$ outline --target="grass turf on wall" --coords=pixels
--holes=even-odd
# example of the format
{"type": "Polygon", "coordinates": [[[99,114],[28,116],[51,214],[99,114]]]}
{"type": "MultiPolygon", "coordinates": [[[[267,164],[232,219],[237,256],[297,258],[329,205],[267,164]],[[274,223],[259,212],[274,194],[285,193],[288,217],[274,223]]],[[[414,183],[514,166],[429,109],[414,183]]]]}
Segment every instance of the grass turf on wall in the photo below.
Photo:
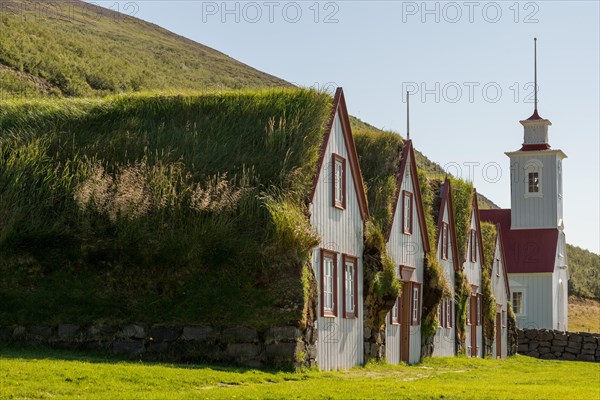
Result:
{"type": "Polygon", "coordinates": [[[275,90],[258,92],[225,92],[197,95],[134,95],[91,100],[3,102],[0,113],[0,299],[5,306],[0,312],[0,323],[127,322],[228,325],[241,324],[257,327],[302,321],[307,292],[303,269],[316,236],[310,228],[304,199],[310,187],[332,102],[330,95],[304,90],[275,90]]]}

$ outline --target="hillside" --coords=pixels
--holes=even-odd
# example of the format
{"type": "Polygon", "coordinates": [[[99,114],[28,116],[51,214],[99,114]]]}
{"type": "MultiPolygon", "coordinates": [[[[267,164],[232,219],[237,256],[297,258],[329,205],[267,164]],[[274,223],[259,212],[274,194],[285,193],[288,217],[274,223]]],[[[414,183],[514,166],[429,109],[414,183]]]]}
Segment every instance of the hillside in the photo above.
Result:
{"type": "Polygon", "coordinates": [[[570,267],[569,294],[590,299],[600,299],[600,256],[587,250],[571,245],[567,245],[568,262],[570,267]]]}
{"type": "Polygon", "coordinates": [[[32,2],[23,0],[12,0],[1,3],[0,34],[0,82],[3,98],[48,96],[97,96],[141,90],[197,90],[289,86],[287,82],[257,70],[213,49],[170,32],[156,25],[81,1],[32,2]]]}

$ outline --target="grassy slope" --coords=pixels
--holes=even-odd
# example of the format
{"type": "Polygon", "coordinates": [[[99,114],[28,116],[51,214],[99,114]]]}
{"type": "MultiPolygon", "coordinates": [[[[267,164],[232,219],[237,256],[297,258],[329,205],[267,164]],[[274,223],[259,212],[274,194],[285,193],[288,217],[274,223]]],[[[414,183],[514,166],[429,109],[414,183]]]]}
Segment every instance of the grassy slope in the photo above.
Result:
{"type": "Polygon", "coordinates": [[[278,372],[188,365],[142,364],[90,357],[62,351],[5,349],[0,349],[0,363],[4,370],[0,376],[1,398],[45,398],[49,397],[110,399],[115,398],[286,398],[371,398],[428,399],[433,398],[456,399],[468,398],[479,399],[588,399],[597,398],[600,391],[599,366],[593,363],[548,361],[519,356],[504,360],[456,358],[441,358],[429,359],[417,366],[371,365],[342,372],[321,373],[316,371],[294,372],[278,372]]]}
{"type": "Polygon", "coordinates": [[[274,86],[290,86],[285,81],[254,69],[208,47],[172,33],[153,24],[80,1],[46,2],[29,2],[22,0],[2,2],[0,25],[0,85],[2,98],[56,95],[77,96],[94,96],[133,91],[174,89],[199,90],[222,88],[252,88],[274,86]]]}
{"type": "Polygon", "coordinates": [[[299,320],[303,302],[302,261],[313,244],[302,202],[310,187],[332,101],[329,95],[298,89],[279,89],[257,92],[216,92],[212,94],[181,96],[130,95],[91,100],[67,100],[6,103],[0,111],[0,299],[0,323],[53,323],[73,321],[84,323],[110,318],[111,323],[134,321],[157,323],[247,324],[259,327],[299,320]]]}
{"type": "Polygon", "coordinates": [[[584,299],[573,296],[569,298],[569,330],[574,331],[591,332],[600,333],[600,300],[584,299]]]}
{"type": "Polygon", "coordinates": [[[570,294],[585,298],[592,298],[600,300],[600,256],[587,250],[571,245],[567,246],[568,261],[570,268],[570,273],[569,288],[570,294]]]}

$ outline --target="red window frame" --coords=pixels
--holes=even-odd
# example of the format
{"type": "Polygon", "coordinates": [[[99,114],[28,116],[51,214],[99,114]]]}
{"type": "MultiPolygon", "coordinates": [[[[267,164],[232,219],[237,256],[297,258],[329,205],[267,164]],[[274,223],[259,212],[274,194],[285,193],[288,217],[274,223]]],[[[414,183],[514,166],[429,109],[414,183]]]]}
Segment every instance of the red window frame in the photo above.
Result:
{"type": "Polygon", "coordinates": [[[342,264],[343,300],[343,314],[344,318],[351,319],[358,318],[358,258],[347,254],[342,254],[342,264]],[[346,288],[346,263],[352,263],[354,272],[353,273],[354,278],[353,283],[353,289],[354,293],[353,300],[354,311],[352,312],[347,311],[346,288]]]}
{"type": "Polygon", "coordinates": [[[477,260],[477,247],[478,249],[476,236],[476,230],[472,229],[470,231],[470,261],[472,262],[476,262],[477,260]]]}
{"type": "Polygon", "coordinates": [[[449,228],[447,223],[443,221],[442,226],[441,234],[442,236],[442,244],[442,249],[441,258],[445,260],[449,259],[448,258],[448,247],[449,243],[448,234],[448,230],[449,228]]]}
{"type": "Polygon", "coordinates": [[[411,325],[415,326],[420,325],[421,319],[421,284],[412,281],[411,290],[411,295],[410,300],[411,306],[410,310],[411,314],[411,325]],[[415,319],[414,312],[414,301],[415,301],[414,297],[415,289],[418,291],[417,298],[417,314],[415,319]]]}
{"type": "Polygon", "coordinates": [[[483,305],[482,298],[482,294],[477,294],[476,305],[476,318],[477,318],[476,323],[477,327],[482,325],[483,315],[482,307],[483,305]]]}
{"type": "Polygon", "coordinates": [[[338,305],[338,296],[337,267],[337,257],[338,253],[325,249],[321,249],[320,254],[320,289],[321,317],[337,317],[338,305]],[[325,310],[324,285],[324,258],[327,257],[333,259],[333,286],[332,290],[333,294],[333,310],[325,310]]]}
{"type": "Polygon", "coordinates": [[[466,315],[466,325],[470,326],[471,325],[472,325],[472,301],[472,294],[469,295],[469,296],[466,315]]]}
{"type": "Polygon", "coordinates": [[[341,156],[337,154],[333,153],[332,156],[332,165],[331,169],[332,179],[332,206],[342,210],[346,208],[346,200],[347,196],[346,183],[346,159],[341,156]],[[336,201],[336,164],[339,160],[342,164],[342,195],[343,197],[341,202],[336,201]]]}
{"type": "Polygon", "coordinates": [[[453,326],[453,303],[452,299],[446,299],[446,323],[447,321],[446,327],[448,328],[452,328],[453,326]]]}
{"type": "Polygon", "coordinates": [[[400,301],[401,301],[400,297],[397,297],[396,300],[395,305],[390,312],[390,324],[393,325],[399,325],[400,323],[400,301]]]}
{"type": "Polygon", "coordinates": [[[413,194],[403,189],[402,200],[402,230],[404,234],[411,235],[413,232],[413,218],[414,208],[413,194]],[[406,210],[405,203],[407,197],[410,201],[409,210],[409,216],[406,215],[406,210]],[[408,217],[408,223],[406,222],[408,217]]]}

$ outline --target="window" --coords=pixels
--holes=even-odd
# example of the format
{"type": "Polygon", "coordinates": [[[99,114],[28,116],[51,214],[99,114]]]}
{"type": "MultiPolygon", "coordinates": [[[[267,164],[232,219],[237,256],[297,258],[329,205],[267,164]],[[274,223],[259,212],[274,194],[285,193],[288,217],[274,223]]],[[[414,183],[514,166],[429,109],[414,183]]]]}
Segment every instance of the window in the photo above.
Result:
{"type": "Polygon", "coordinates": [[[333,317],[337,316],[337,254],[323,249],[321,251],[321,315],[324,317],[333,317]]]}
{"type": "Polygon", "coordinates": [[[557,170],[558,176],[558,194],[559,198],[562,198],[563,185],[562,182],[562,160],[558,160],[557,170]]]}
{"type": "Polygon", "coordinates": [[[476,325],[478,325],[478,326],[482,324],[482,295],[480,294],[479,293],[476,297],[476,325]]]}
{"type": "Polygon", "coordinates": [[[444,301],[446,300],[444,300],[439,304],[438,311],[438,322],[439,320],[438,326],[440,327],[444,327],[445,325],[443,320],[444,310],[444,301]]]}
{"type": "Polygon", "coordinates": [[[524,313],[524,302],[523,304],[524,299],[523,292],[521,291],[514,291],[512,294],[512,303],[515,314],[519,315],[523,315],[524,313]]]}
{"type": "Polygon", "coordinates": [[[536,197],[542,197],[542,173],[543,165],[540,160],[532,159],[527,161],[524,167],[525,173],[525,198],[536,197]]]}
{"type": "Polygon", "coordinates": [[[502,327],[506,327],[507,325],[507,315],[506,311],[502,311],[502,315],[501,318],[502,322],[500,323],[502,323],[502,327]]]}
{"type": "Polygon", "coordinates": [[[421,307],[420,302],[420,284],[414,283],[412,285],[412,298],[411,300],[412,306],[411,308],[412,312],[411,325],[420,325],[420,311],[421,307]]]}
{"type": "Polygon", "coordinates": [[[346,205],[346,160],[342,157],[336,154],[333,154],[332,161],[332,190],[333,206],[340,209],[345,209],[346,205]]]}
{"type": "Polygon", "coordinates": [[[403,234],[412,234],[412,228],[413,202],[412,193],[403,190],[403,234]]]}
{"type": "Polygon", "coordinates": [[[344,303],[344,318],[356,318],[358,315],[358,299],[357,295],[358,291],[357,266],[357,258],[343,254],[343,261],[344,268],[343,273],[343,280],[344,284],[343,289],[344,291],[343,295],[344,303]]]}
{"type": "Polygon", "coordinates": [[[448,258],[448,246],[449,242],[448,235],[448,224],[444,222],[442,223],[441,238],[441,244],[442,248],[441,257],[442,259],[447,260],[448,258]]]}
{"type": "Polygon", "coordinates": [[[538,193],[539,191],[539,173],[537,172],[529,172],[528,175],[528,193],[538,193]]]}
{"type": "Polygon", "coordinates": [[[496,269],[496,275],[499,279],[500,275],[500,262],[499,258],[497,258],[495,259],[496,269]]]}
{"type": "Polygon", "coordinates": [[[397,297],[390,315],[391,323],[391,324],[396,325],[398,325],[400,320],[399,315],[400,303],[399,305],[400,300],[401,299],[397,297]]]}
{"type": "Polygon", "coordinates": [[[468,304],[467,302],[466,323],[467,325],[471,325],[471,321],[472,305],[472,300],[470,296],[469,300],[468,304]]]}
{"type": "Polygon", "coordinates": [[[470,258],[471,262],[476,262],[477,260],[477,253],[478,249],[477,242],[477,234],[476,230],[471,229],[470,232],[470,239],[469,237],[470,245],[470,258]]]}
{"type": "Polygon", "coordinates": [[[446,327],[448,328],[452,328],[453,326],[453,303],[452,299],[446,299],[446,327]]]}

